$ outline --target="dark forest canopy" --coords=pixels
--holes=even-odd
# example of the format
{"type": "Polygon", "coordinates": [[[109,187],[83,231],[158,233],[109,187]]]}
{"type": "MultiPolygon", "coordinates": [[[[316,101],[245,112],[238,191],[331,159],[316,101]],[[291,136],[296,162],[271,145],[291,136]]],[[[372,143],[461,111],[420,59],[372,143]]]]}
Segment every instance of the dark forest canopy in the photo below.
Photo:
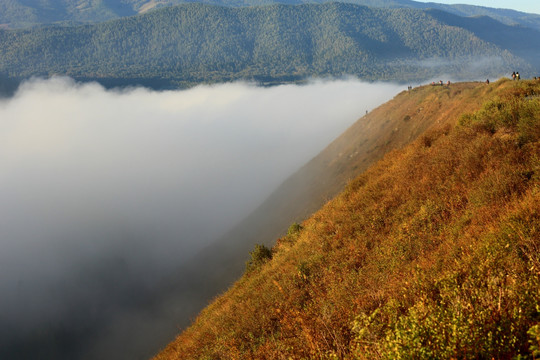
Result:
{"type": "Polygon", "coordinates": [[[286,5],[234,8],[200,4],[181,5],[97,24],[70,27],[54,26],[20,30],[0,30],[0,74],[7,78],[20,79],[36,76],[68,75],[78,79],[98,79],[107,85],[137,83],[160,88],[198,83],[245,79],[266,82],[297,81],[310,77],[338,77],[352,75],[368,80],[386,80],[403,81],[424,80],[442,73],[457,79],[477,79],[506,75],[514,69],[519,69],[522,75],[532,77],[540,67],[537,62],[540,37],[537,31],[521,27],[505,25],[487,18],[463,18],[442,12],[407,9],[381,9],[341,3],[286,5]],[[485,31],[486,22],[494,31],[485,31]]]}
{"type": "MultiPolygon", "coordinates": [[[[143,13],[153,9],[186,3],[192,3],[194,0],[108,0],[102,1],[80,0],[65,0],[61,1],[49,0],[11,0],[9,1],[0,1],[0,26],[19,27],[26,27],[41,24],[82,22],[100,22],[143,13]]],[[[487,16],[509,25],[520,25],[540,30],[540,15],[527,13],[506,9],[501,9],[459,4],[439,4],[435,2],[426,3],[408,0],[341,0],[344,2],[367,6],[383,8],[392,8],[435,9],[461,16],[487,16]]],[[[323,3],[328,1],[322,0],[201,0],[195,2],[224,6],[238,7],[277,4],[297,5],[305,3],[323,3]]]]}

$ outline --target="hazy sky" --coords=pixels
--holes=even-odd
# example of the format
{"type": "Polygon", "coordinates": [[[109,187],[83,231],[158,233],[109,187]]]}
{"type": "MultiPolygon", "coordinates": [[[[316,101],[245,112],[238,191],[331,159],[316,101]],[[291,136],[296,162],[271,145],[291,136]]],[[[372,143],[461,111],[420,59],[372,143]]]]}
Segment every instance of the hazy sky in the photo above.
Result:
{"type": "Polygon", "coordinates": [[[433,1],[423,0],[415,0],[422,2],[431,2],[447,4],[466,4],[482,6],[495,8],[499,8],[512,9],[525,12],[540,14],[540,1],[534,0],[516,0],[512,1],[504,0],[437,0],[433,1]]]}

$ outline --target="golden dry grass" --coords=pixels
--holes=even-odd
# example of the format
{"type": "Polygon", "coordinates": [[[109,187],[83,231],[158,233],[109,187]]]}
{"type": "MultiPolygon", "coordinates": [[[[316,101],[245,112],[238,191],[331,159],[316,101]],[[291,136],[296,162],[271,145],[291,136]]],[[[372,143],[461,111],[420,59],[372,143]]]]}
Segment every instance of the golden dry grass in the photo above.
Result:
{"type": "Polygon", "coordinates": [[[402,149],[392,151],[348,185],[344,191],[302,224],[302,229],[279,239],[273,249],[273,258],[256,269],[247,273],[203,311],[192,325],[154,359],[374,359],[459,358],[532,359],[537,355],[540,318],[540,111],[540,85],[530,82],[517,83],[503,80],[489,86],[457,84],[448,89],[427,87],[413,90],[423,94],[401,94],[386,106],[387,110],[410,114],[406,121],[430,123],[430,129],[414,142],[402,149]]]}

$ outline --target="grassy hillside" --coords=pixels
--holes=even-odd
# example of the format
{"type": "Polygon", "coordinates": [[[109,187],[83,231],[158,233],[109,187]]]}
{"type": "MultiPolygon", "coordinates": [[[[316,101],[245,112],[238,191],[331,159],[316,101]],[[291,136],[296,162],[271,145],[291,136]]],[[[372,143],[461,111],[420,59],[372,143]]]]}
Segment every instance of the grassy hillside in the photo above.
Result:
{"type": "MultiPolygon", "coordinates": [[[[18,79],[33,76],[67,75],[80,79],[98,79],[107,84],[114,84],[126,79],[156,87],[186,85],[203,82],[227,81],[238,79],[253,79],[265,82],[301,80],[311,76],[336,76],[353,75],[370,80],[395,80],[408,81],[446,74],[466,79],[498,77],[515,68],[525,77],[533,77],[540,65],[537,60],[540,51],[533,45],[529,62],[506,50],[514,46],[513,42],[495,44],[481,39],[473,32],[459,26],[444,24],[425,11],[409,9],[379,9],[340,3],[326,3],[294,6],[280,5],[234,8],[194,4],[177,6],[151,12],[146,14],[88,26],[64,27],[57,26],[22,30],[0,30],[0,75],[18,79]]],[[[507,40],[523,35],[525,30],[506,26],[507,40]]],[[[466,23],[472,29],[481,29],[473,19],[466,23]]],[[[535,38],[537,32],[529,28],[527,38],[535,38]]]]}
{"type": "Polygon", "coordinates": [[[186,327],[198,311],[191,306],[196,302],[201,307],[218,293],[224,290],[242,275],[246,261],[255,243],[271,246],[279,236],[285,235],[291,223],[303,221],[342,190],[350,180],[358,176],[386,153],[394,149],[403,147],[413,141],[433,124],[442,124],[458,116],[465,110],[471,111],[479,109],[484,92],[488,90],[483,83],[456,83],[449,87],[431,86],[418,87],[409,92],[404,90],[391,101],[378,107],[361,118],[317,156],[296,172],[272,193],[263,204],[225,235],[182,266],[175,275],[168,280],[159,298],[177,304],[177,311],[171,316],[179,327],[186,327]]]}
{"type": "MultiPolygon", "coordinates": [[[[219,359],[382,358],[534,358],[539,356],[540,338],[540,89],[539,83],[504,81],[456,91],[454,108],[439,108],[440,117],[431,119],[431,127],[409,146],[391,152],[348,185],[346,190],[301,224],[291,226],[288,235],[277,240],[270,257],[262,251],[253,251],[250,270],[226,292],[206,308],[192,325],[162,352],[155,359],[219,359]],[[475,101],[458,101],[464,92],[475,101]],[[481,109],[473,112],[473,102],[483,102],[481,109]]],[[[436,86],[415,90],[432,92],[434,103],[443,96],[450,96],[451,91],[436,86]]],[[[409,108],[404,123],[423,113],[423,107],[409,108]]]]}

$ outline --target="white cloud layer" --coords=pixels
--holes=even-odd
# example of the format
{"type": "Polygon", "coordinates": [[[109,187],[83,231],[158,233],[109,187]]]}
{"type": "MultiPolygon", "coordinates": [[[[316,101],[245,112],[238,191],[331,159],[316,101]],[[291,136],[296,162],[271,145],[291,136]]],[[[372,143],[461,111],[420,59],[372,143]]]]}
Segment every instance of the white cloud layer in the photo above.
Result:
{"type": "Polygon", "coordinates": [[[88,269],[99,268],[109,256],[116,256],[130,274],[150,282],[232,226],[262,201],[280,182],[314,156],[365,112],[390,99],[401,87],[388,84],[368,84],[353,80],[314,82],[304,86],[288,85],[265,88],[243,83],[202,86],[180,91],[152,91],[147,89],[107,90],[96,84],[78,84],[66,77],[47,80],[34,80],[23,84],[14,97],[0,100],[0,265],[0,318],[11,319],[16,324],[31,326],[42,321],[52,321],[63,316],[62,304],[84,298],[93,291],[93,287],[77,288],[88,269]],[[63,286],[70,288],[68,296],[62,292],[63,286]],[[24,312],[24,321],[17,317],[24,312]]]}

